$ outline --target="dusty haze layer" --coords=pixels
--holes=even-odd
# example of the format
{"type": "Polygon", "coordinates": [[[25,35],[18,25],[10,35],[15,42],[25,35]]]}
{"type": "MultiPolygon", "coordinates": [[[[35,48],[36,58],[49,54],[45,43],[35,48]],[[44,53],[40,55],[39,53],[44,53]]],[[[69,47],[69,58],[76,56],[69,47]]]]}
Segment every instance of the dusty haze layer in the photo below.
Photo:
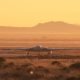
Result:
{"type": "Polygon", "coordinates": [[[61,21],[56,22],[50,21],[52,22],[40,23],[35,26],[31,27],[0,27],[0,39],[24,39],[33,38],[31,39],[36,38],[48,38],[57,39],[55,38],[62,39],[66,39],[64,38],[69,39],[75,38],[74,39],[78,38],[79,40],[80,36],[79,38],[80,34],[80,26],[78,25],[70,24],[63,22],[59,22],[61,21]]]}
{"type": "Polygon", "coordinates": [[[63,22],[59,22],[61,21],[56,22],[50,21],[52,22],[40,23],[35,26],[31,27],[0,27],[0,46],[5,46],[3,45],[8,46],[29,46],[41,44],[43,45],[52,47],[57,45],[58,47],[62,46],[65,47],[70,46],[74,47],[73,46],[75,47],[78,46],[79,48],[80,40],[80,26],[78,25],[70,24],[63,22]]]}

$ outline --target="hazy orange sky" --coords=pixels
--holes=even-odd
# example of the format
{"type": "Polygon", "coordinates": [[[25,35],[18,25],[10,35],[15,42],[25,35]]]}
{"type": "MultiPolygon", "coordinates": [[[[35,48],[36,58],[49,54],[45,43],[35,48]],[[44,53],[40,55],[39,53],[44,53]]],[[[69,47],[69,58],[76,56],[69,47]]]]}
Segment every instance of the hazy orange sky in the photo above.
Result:
{"type": "Polygon", "coordinates": [[[26,27],[37,25],[35,24],[44,22],[53,21],[62,21],[75,24],[80,24],[80,0],[0,0],[0,25],[3,26],[16,26],[20,27],[18,26],[23,27],[24,25],[24,27],[28,26],[26,27]]]}

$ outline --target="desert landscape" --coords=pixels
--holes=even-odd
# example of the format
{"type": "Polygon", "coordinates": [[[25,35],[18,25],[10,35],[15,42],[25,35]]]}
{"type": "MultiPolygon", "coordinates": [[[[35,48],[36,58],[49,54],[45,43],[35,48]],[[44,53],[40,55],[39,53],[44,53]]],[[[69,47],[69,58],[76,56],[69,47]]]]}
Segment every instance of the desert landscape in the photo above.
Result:
{"type": "Polygon", "coordinates": [[[53,43],[52,44],[48,42],[50,41],[48,40],[49,41],[44,42],[43,40],[43,47],[40,47],[37,51],[37,49],[36,47],[37,52],[32,51],[29,56],[27,53],[28,52],[27,50],[31,48],[35,48],[33,44],[35,44],[35,45],[40,44],[38,40],[34,40],[29,43],[27,43],[29,44],[24,46],[22,45],[27,44],[25,42],[29,42],[25,40],[24,44],[18,43],[21,45],[19,46],[20,45],[14,46],[9,46],[13,44],[14,43],[10,43],[10,45],[6,47],[5,45],[1,47],[0,48],[0,79],[3,80],[80,80],[80,50],[79,46],[76,47],[68,44],[68,46],[65,46],[65,47],[61,45],[63,43],[59,44],[60,42],[56,44],[56,41],[54,41],[57,46],[52,45],[53,43]],[[44,48],[47,47],[47,49],[52,49],[53,47],[53,51],[52,54],[46,54],[48,53],[43,51],[41,52],[39,52],[41,48],[44,48]],[[38,43],[36,44],[34,43],[32,43],[34,42],[38,43]],[[49,43],[47,44],[46,43],[46,42],[49,43]],[[49,46],[48,44],[51,44],[49,46]],[[39,54],[41,53],[41,55],[39,54]]]}
{"type": "Polygon", "coordinates": [[[80,80],[80,8],[80,0],[0,0],[0,80],[80,80]]]}
{"type": "Polygon", "coordinates": [[[0,41],[0,80],[80,80],[80,41],[79,36],[80,34],[76,33],[76,34],[73,32],[79,32],[79,25],[75,25],[62,22],[46,22],[48,23],[43,23],[38,25],[34,27],[27,28],[23,27],[24,28],[20,27],[0,27],[0,34],[1,32],[0,41]],[[64,29],[66,31],[60,30],[62,29],[57,30],[59,27],[64,29]],[[74,29],[69,29],[72,27],[74,27],[74,29]],[[66,27],[67,25],[68,27],[66,27]],[[65,26],[66,28],[64,28],[65,26]],[[52,29],[52,33],[51,31],[52,29]],[[70,33],[71,32],[73,33],[70,33]]]}
{"type": "Polygon", "coordinates": [[[10,80],[80,80],[80,59],[40,59],[34,58],[36,59],[31,58],[33,59],[22,58],[18,57],[20,58],[4,58],[0,57],[0,79],[3,80],[7,80],[5,79],[10,80]]]}

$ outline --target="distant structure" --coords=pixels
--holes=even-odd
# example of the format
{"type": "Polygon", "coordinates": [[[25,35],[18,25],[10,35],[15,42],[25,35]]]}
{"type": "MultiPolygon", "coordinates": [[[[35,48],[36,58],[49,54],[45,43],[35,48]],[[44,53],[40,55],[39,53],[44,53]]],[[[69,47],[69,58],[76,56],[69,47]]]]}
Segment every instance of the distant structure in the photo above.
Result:
{"type": "Polygon", "coordinates": [[[42,46],[42,45],[39,45],[35,46],[31,48],[26,49],[27,53],[27,55],[35,55],[33,56],[38,55],[48,55],[53,53],[53,49],[51,48],[47,48],[42,46]]]}

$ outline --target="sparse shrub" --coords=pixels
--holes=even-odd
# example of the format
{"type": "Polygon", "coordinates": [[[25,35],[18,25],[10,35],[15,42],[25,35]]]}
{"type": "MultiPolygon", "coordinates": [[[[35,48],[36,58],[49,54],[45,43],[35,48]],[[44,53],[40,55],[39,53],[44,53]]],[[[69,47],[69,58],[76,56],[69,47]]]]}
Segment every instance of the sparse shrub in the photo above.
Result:
{"type": "Polygon", "coordinates": [[[49,73],[49,70],[46,68],[42,66],[38,66],[37,68],[36,66],[36,71],[40,71],[45,73],[49,73]]]}
{"type": "Polygon", "coordinates": [[[2,57],[0,57],[0,66],[3,66],[6,60],[2,57]]]}
{"type": "Polygon", "coordinates": [[[43,78],[47,77],[48,73],[49,75],[49,70],[46,68],[42,66],[38,66],[37,68],[36,66],[34,72],[33,77],[36,79],[42,79],[40,78],[45,79],[43,78]]]}
{"type": "Polygon", "coordinates": [[[80,80],[80,79],[79,79],[75,77],[70,77],[66,79],[69,80],[80,80]]]}
{"type": "Polygon", "coordinates": [[[51,64],[53,68],[57,69],[61,69],[65,66],[63,64],[58,61],[52,61],[51,64]]]}
{"type": "Polygon", "coordinates": [[[51,65],[52,63],[52,65],[57,64],[62,64],[60,62],[56,61],[52,61],[51,65]]]}
{"type": "Polygon", "coordinates": [[[8,63],[9,66],[14,66],[16,65],[12,62],[8,63]]]}
{"type": "Polygon", "coordinates": [[[67,67],[63,67],[61,70],[67,73],[71,72],[69,71],[71,70],[67,67]]]}
{"type": "Polygon", "coordinates": [[[3,67],[8,68],[9,67],[10,68],[15,67],[14,63],[12,62],[8,63],[3,67]]]}
{"type": "Polygon", "coordinates": [[[32,66],[34,65],[30,63],[29,63],[27,63],[21,66],[22,67],[26,68],[32,66]]]}
{"type": "Polygon", "coordinates": [[[80,62],[76,62],[78,63],[71,64],[69,67],[69,68],[76,69],[80,69],[80,62]]]}

